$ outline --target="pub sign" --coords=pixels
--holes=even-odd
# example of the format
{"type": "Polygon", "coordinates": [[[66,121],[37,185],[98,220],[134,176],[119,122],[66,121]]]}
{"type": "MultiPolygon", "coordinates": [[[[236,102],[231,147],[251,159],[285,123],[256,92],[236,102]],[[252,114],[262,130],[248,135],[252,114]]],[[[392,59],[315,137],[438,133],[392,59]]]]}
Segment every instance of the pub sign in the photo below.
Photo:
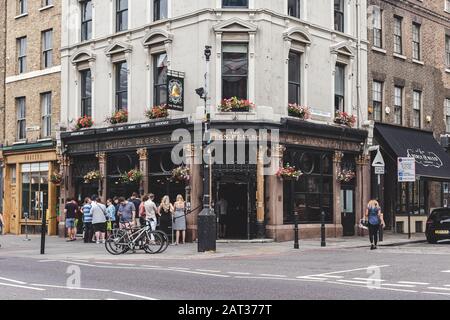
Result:
{"type": "Polygon", "coordinates": [[[173,110],[180,111],[184,111],[184,73],[171,70],[169,70],[167,76],[167,105],[168,109],[173,110]]]}

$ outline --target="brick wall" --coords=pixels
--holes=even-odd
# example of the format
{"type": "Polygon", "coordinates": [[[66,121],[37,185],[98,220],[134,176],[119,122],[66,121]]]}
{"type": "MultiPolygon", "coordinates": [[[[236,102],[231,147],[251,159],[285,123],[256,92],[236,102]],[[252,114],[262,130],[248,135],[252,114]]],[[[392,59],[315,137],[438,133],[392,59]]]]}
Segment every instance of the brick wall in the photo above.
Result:
{"type": "Polygon", "coordinates": [[[6,0],[0,0],[0,144],[3,143],[5,130],[4,129],[4,119],[5,113],[4,115],[5,100],[4,102],[5,88],[4,84],[5,82],[5,58],[6,50],[5,52],[6,30],[6,0]]]}

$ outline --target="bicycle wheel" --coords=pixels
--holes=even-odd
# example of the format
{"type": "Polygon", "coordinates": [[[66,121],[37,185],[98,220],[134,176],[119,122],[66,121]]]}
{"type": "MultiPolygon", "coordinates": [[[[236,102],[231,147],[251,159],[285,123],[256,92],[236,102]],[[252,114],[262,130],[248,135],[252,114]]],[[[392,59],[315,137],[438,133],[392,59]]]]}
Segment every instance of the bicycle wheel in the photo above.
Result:
{"type": "Polygon", "coordinates": [[[151,254],[155,254],[159,253],[164,245],[164,241],[163,237],[159,233],[152,231],[147,231],[143,237],[143,248],[146,253],[151,254]]]}
{"type": "Polygon", "coordinates": [[[155,232],[160,234],[162,236],[164,243],[164,244],[161,249],[158,253],[162,253],[166,251],[170,243],[169,239],[166,233],[160,230],[156,230],[155,232]]]}
{"type": "Polygon", "coordinates": [[[105,247],[108,252],[113,255],[119,255],[124,253],[128,251],[129,247],[127,243],[126,234],[124,231],[120,230],[113,230],[112,234],[109,236],[105,243],[105,247]]]}

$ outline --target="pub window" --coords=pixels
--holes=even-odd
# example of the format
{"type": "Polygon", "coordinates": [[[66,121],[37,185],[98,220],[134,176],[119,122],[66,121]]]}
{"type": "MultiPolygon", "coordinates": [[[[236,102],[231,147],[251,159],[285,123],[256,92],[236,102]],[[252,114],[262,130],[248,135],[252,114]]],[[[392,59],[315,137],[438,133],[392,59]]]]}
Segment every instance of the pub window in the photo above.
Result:
{"type": "Polygon", "coordinates": [[[48,179],[49,171],[49,163],[33,163],[29,164],[21,164],[22,184],[22,219],[24,219],[24,214],[28,212],[30,220],[41,220],[43,212],[45,212],[48,208],[48,189],[49,183],[48,179]]]}
{"type": "Polygon", "coordinates": [[[25,97],[18,97],[20,98],[16,98],[16,102],[17,122],[17,138],[18,140],[22,140],[26,139],[26,102],[25,97]]]}
{"type": "Polygon", "coordinates": [[[81,116],[86,116],[91,117],[92,115],[92,86],[91,71],[92,70],[88,69],[87,70],[83,70],[80,72],[81,80],[81,116]]]}
{"type": "Polygon", "coordinates": [[[222,7],[225,8],[248,8],[248,0],[222,0],[222,7]]]}
{"type": "Polygon", "coordinates": [[[293,17],[300,18],[300,9],[301,1],[299,0],[288,0],[288,15],[293,17]]]}
{"type": "Polygon", "coordinates": [[[394,17],[394,52],[398,54],[402,54],[403,53],[402,42],[402,23],[403,19],[401,17],[395,16],[394,17]]]}
{"type": "Polygon", "coordinates": [[[339,111],[341,112],[345,111],[345,65],[341,64],[337,64],[336,66],[335,73],[335,111],[339,111]]]}
{"type": "Polygon", "coordinates": [[[395,86],[394,89],[394,123],[398,125],[402,125],[403,103],[403,88],[401,87],[395,86]]]}
{"type": "Polygon", "coordinates": [[[334,0],[334,29],[337,31],[344,32],[344,0],[334,0]]]}
{"type": "Polygon", "coordinates": [[[413,59],[418,60],[422,59],[421,58],[420,49],[421,51],[421,45],[420,28],[421,28],[420,24],[415,23],[414,22],[412,26],[413,36],[412,40],[413,48],[413,59]]]}
{"type": "Polygon", "coordinates": [[[116,0],[116,32],[118,32],[123,31],[128,29],[128,0],[116,0]]]}
{"type": "Polygon", "coordinates": [[[397,184],[397,195],[396,210],[397,214],[406,214],[409,208],[411,213],[416,215],[420,214],[422,215],[426,213],[425,192],[427,185],[426,180],[417,180],[413,183],[401,183],[397,184]]]}
{"type": "Polygon", "coordinates": [[[301,86],[300,82],[301,82],[300,59],[301,59],[300,54],[292,50],[289,54],[289,104],[301,104],[301,86]]]}
{"type": "Polygon", "coordinates": [[[168,18],[168,0],[153,0],[153,11],[154,21],[162,20],[168,18]]]}
{"type": "Polygon", "coordinates": [[[422,97],[422,93],[419,91],[415,91],[417,90],[413,91],[413,127],[420,128],[421,126],[421,111],[422,97]]]}
{"type": "Polygon", "coordinates": [[[373,81],[373,115],[374,121],[382,121],[382,117],[383,99],[383,83],[378,81],[373,81]]]}
{"type": "Polygon", "coordinates": [[[373,21],[373,46],[378,48],[382,48],[383,43],[382,40],[382,11],[379,7],[375,6],[373,8],[373,17],[372,15],[373,21]]]}
{"type": "Polygon", "coordinates": [[[92,36],[92,1],[90,0],[86,0],[81,3],[81,41],[91,40],[92,36]]]}
{"type": "Polygon", "coordinates": [[[222,95],[224,99],[227,99],[235,96],[239,99],[247,99],[248,91],[248,48],[247,44],[223,44],[222,75],[222,95]]]}
{"type": "Polygon", "coordinates": [[[446,51],[446,64],[447,68],[450,68],[450,35],[446,35],[445,41],[446,43],[445,49],[446,51]]]}
{"type": "Polygon", "coordinates": [[[18,13],[19,15],[26,14],[28,12],[27,9],[27,0],[19,0],[18,3],[18,13]]]}
{"type": "Polygon", "coordinates": [[[450,133],[450,98],[446,98],[448,99],[445,99],[445,103],[446,117],[446,129],[447,133],[450,133]]]}
{"type": "Polygon", "coordinates": [[[44,68],[48,68],[52,67],[53,63],[53,44],[52,46],[53,40],[52,41],[53,35],[53,30],[42,31],[42,67],[44,68]]]}
{"type": "Polygon", "coordinates": [[[27,37],[22,37],[17,39],[17,43],[18,63],[18,73],[20,74],[26,72],[27,66],[27,58],[26,54],[27,50],[27,37]]]}
{"type": "Polygon", "coordinates": [[[10,172],[10,176],[11,184],[16,184],[17,176],[16,164],[11,164],[13,165],[8,165],[10,172]]]}
{"type": "Polygon", "coordinates": [[[52,106],[52,94],[51,92],[48,92],[41,94],[41,108],[42,120],[41,118],[42,126],[41,124],[42,131],[41,133],[43,138],[50,137],[52,132],[51,124],[52,106]]]}
{"type": "Polygon", "coordinates": [[[128,69],[127,62],[120,62],[115,64],[116,84],[116,92],[115,96],[116,102],[116,111],[121,109],[128,110],[128,69]]]}
{"type": "Polygon", "coordinates": [[[153,79],[154,83],[153,87],[154,97],[154,105],[158,105],[167,104],[167,81],[168,65],[167,63],[168,57],[166,53],[161,53],[153,55],[153,79]]]}

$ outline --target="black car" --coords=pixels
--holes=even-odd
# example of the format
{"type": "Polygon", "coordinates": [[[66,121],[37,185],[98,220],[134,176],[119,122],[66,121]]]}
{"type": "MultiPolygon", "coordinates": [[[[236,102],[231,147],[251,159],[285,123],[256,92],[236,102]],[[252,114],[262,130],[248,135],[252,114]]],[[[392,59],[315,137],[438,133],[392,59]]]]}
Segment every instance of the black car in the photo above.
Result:
{"type": "Polygon", "coordinates": [[[450,239],[450,208],[442,208],[433,210],[427,221],[426,228],[426,238],[429,243],[434,244],[438,241],[443,240],[450,239]]]}

